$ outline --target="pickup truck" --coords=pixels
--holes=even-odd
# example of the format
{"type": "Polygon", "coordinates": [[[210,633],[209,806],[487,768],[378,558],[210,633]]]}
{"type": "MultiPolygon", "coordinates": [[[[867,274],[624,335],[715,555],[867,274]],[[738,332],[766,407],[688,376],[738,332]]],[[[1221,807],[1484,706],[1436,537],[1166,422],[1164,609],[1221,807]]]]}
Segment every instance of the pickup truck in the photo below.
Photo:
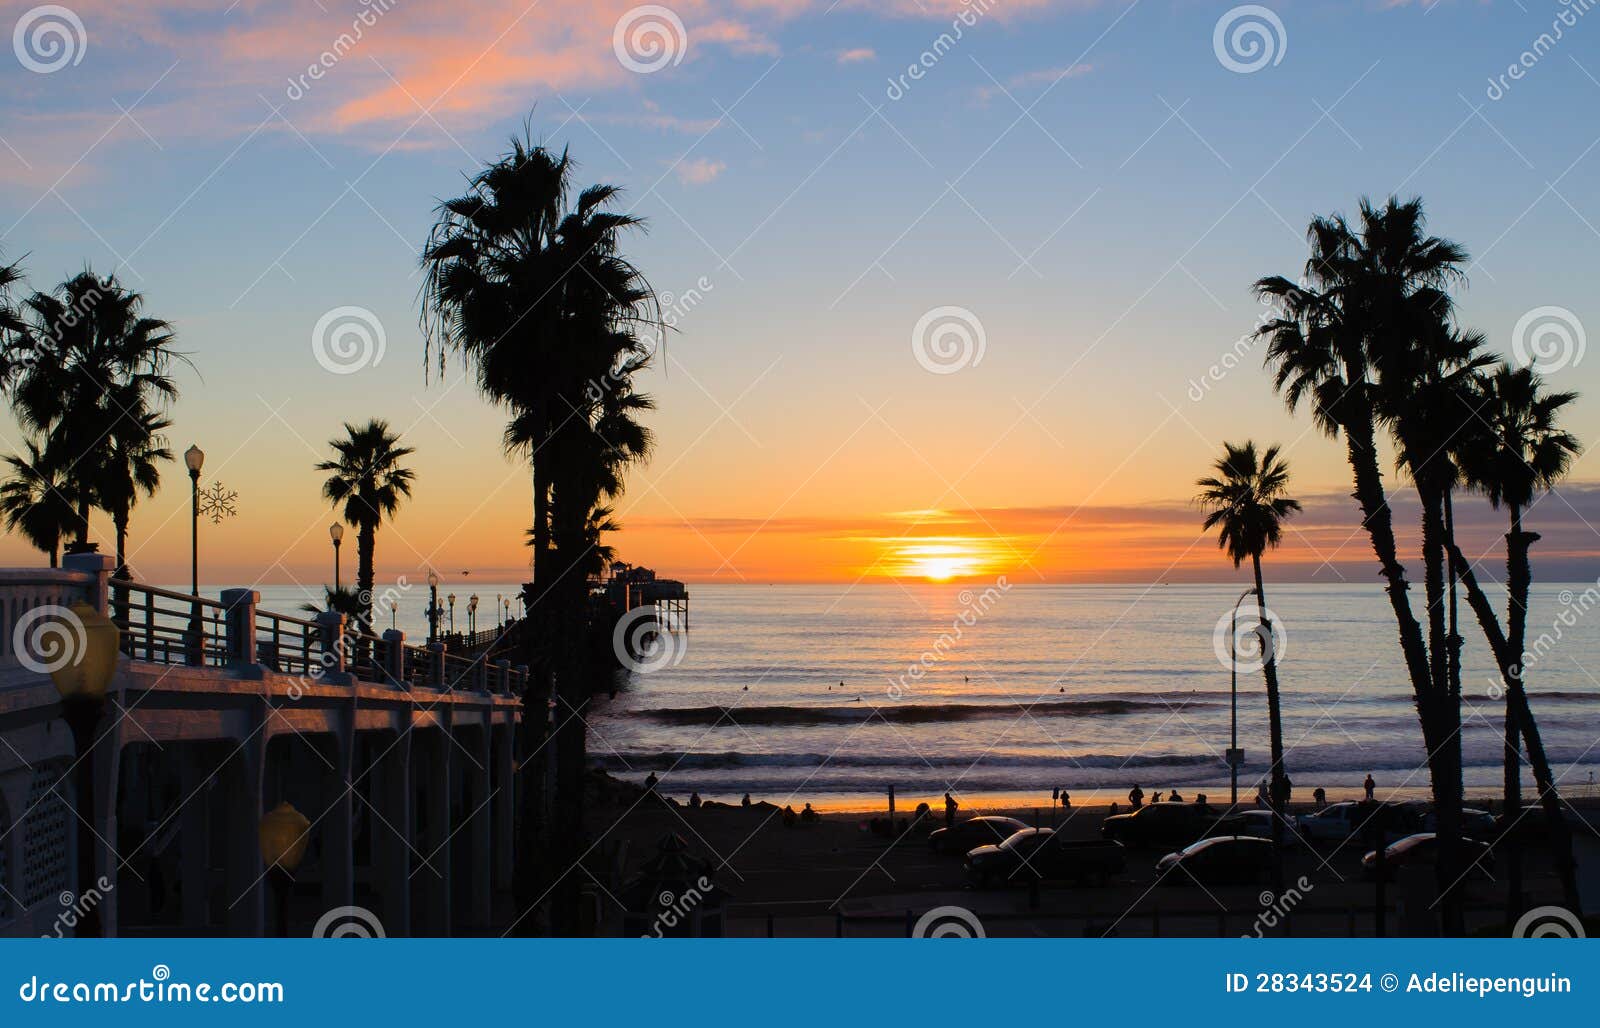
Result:
{"type": "Polygon", "coordinates": [[[1124,849],[1118,842],[1107,840],[1068,840],[1047,827],[1018,832],[998,845],[979,846],[967,853],[965,864],[970,879],[978,886],[1037,880],[1065,880],[1083,883],[1102,882],[1125,869],[1124,849]]]}

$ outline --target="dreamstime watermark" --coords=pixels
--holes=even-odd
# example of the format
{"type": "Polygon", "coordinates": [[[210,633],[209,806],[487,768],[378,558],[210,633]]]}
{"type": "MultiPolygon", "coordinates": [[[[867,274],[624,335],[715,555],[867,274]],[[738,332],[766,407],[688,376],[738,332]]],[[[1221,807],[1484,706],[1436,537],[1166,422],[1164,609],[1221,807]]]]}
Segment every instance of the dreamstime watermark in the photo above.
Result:
{"type": "Polygon", "coordinates": [[[385,931],[379,918],[370,910],[361,906],[348,905],[333,908],[322,915],[315,924],[311,933],[312,938],[387,938],[385,931]]]}
{"type": "Polygon", "coordinates": [[[1294,299],[1292,295],[1286,297],[1264,296],[1260,302],[1268,308],[1258,316],[1252,329],[1238,337],[1231,348],[1225,351],[1217,362],[1208,367],[1204,375],[1188,382],[1187,396],[1193,402],[1199,402],[1234,369],[1241,365],[1254,348],[1263,329],[1282,316],[1278,308],[1281,303],[1294,299]]]}
{"type": "Polygon", "coordinates": [[[1511,938],[1587,938],[1581,919],[1567,908],[1553,905],[1535,907],[1523,914],[1511,929],[1511,938]]]}
{"type": "Polygon", "coordinates": [[[59,5],[47,4],[31,8],[18,19],[13,29],[13,47],[15,55],[24,68],[34,73],[47,74],[81,63],[87,50],[87,31],[81,19],[72,9],[59,5]]]}
{"type": "Polygon", "coordinates": [[[1511,347],[1513,357],[1520,366],[1529,367],[1541,374],[1551,374],[1581,363],[1586,351],[1586,334],[1583,326],[1575,313],[1565,307],[1546,305],[1531,309],[1520,317],[1513,328],[1511,347]]]}
{"type": "Polygon", "coordinates": [[[981,921],[975,913],[963,907],[948,905],[934,908],[921,916],[915,923],[911,934],[912,938],[987,938],[981,921]]]}
{"type": "Polygon", "coordinates": [[[651,930],[641,934],[641,938],[663,938],[669,930],[675,928],[689,917],[716,886],[703,874],[695,883],[677,895],[668,890],[661,891],[657,897],[657,903],[662,908],[653,921],[651,930]]]}
{"type": "Polygon", "coordinates": [[[87,631],[80,617],[68,607],[50,604],[28,609],[18,617],[12,632],[12,651],[23,668],[39,674],[52,674],[78,662],[86,651],[87,631]]]}
{"type": "Polygon", "coordinates": [[[910,339],[912,352],[918,364],[931,373],[942,375],[952,374],[979,365],[986,351],[987,343],[985,329],[976,314],[964,307],[947,305],[934,308],[922,314],[913,328],[910,339]]]}
{"type": "Polygon", "coordinates": [[[648,674],[679,665],[686,655],[688,646],[687,634],[666,629],[660,624],[654,604],[644,604],[629,611],[618,620],[612,635],[613,652],[620,663],[630,671],[641,674],[648,674]]]}
{"type": "Polygon", "coordinates": [[[197,1003],[282,1003],[286,1000],[282,982],[242,982],[230,981],[218,983],[174,981],[168,964],[155,964],[148,978],[141,977],[133,980],[110,980],[40,981],[37,974],[21,982],[17,996],[25,1004],[59,1003],[64,1004],[197,1003]]]}
{"type": "Polygon", "coordinates": [[[1552,21],[1550,30],[1537,36],[1500,75],[1489,77],[1485,96],[1491,101],[1499,101],[1511,90],[1512,84],[1520,80],[1549,54],[1565,36],[1566,30],[1575,27],[1579,19],[1597,5],[1597,0],[1559,0],[1563,8],[1552,21]]]}
{"type": "MultiPolygon", "coordinates": [[[[1562,607],[1551,622],[1550,628],[1542,632],[1530,643],[1526,643],[1515,671],[1518,679],[1525,679],[1528,670],[1543,661],[1565,636],[1565,630],[1575,628],[1582,617],[1600,605],[1600,579],[1576,595],[1570,588],[1559,591],[1557,598],[1562,607]]],[[[1507,686],[1500,675],[1490,675],[1486,692],[1490,699],[1499,700],[1505,696],[1507,686]]]]}
{"type": "Polygon", "coordinates": [[[688,44],[687,32],[681,18],[668,7],[650,4],[635,7],[625,12],[615,23],[612,42],[616,58],[626,70],[642,74],[650,74],[669,66],[678,66],[685,57],[688,44]]]}
{"type": "Polygon", "coordinates": [[[105,875],[98,878],[93,886],[81,895],[76,895],[69,890],[61,892],[59,900],[62,909],[54,920],[51,931],[42,934],[40,938],[64,938],[78,926],[86,916],[102,902],[107,894],[114,891],[114,885],[105,875]]]}
{"type": "Polygon", "coordinates": [[[1263,938],[1266,932],[1282,923],[1293,909],[1314,889],[1314,885],[1303,874],[1293,885],[1285,889],[1281,896],[1269,890],[1262,891],[1258,898],[1262,908],[1256,917],[1250,930],[1242,934],[1241,938],[1263,938]]]}
{"type": "MultiPolygon", "coordinates": [[[[303,698],[307,687],[320,681],[359,651],[362,644],[362,627],[358,620],[346,616],[343,629],[335,639],[320,639],[318,656],[287,686],[286,695],[289,700],[296,702],[303,698]]],[[[369,630],[374,632],[383,615],[390,613],[396,609],[400,598],[409,592],[412,586],[408,578],[401,574],[392,586],[386,587],[380,594],[365,590],[358,592],[355,598],[363,610],[370,604],[374,623],[369,630]]],[[[276,665],[278,654],[271,654],[267,662],[276,665]]]]}
{"type": "Polygon", "coordinates": [[[318,364],[333,374],[348,375],[379,365],[386,351],[386,335],[383,325],[375,313],[363,307],[346,305],[327,310],[317,321],[311,333],[311,349],[318,364]]]}
{"type": "Polygon", "coordinates": [[[367,30],[375,26],[382,15],[394,8],[399,0],[361,0],[362,8],[353,19],[349,30],[340,34],[327,49],[323,50],[304,72],[287,79],[286,97],[292,101],[298,101],[310,91],[313,83],[320,80],[361,42],[367,30]]]}
{"type": "Polygon", "coordinates": [[[912,82],[919,81],[949,53],[964,36],[966,30],[975,26],[982,17],[999,4],[999,0],[962,0],[962,9],[954,15],[949,28],[934,39],[902,73],[887,80],[886,97],[893,102],[899,100],[910,90],[912,82]]]}
{"type": "Polygon", "coordinates": [[[1249,74],[1281,63],[1287,51],[1287,33],[1283,22],[1273,10],[1260,5],[1248,4],[1234,7],[1223,14],[1215,24],[1213,34],[1213,47],[1215,55],[1224,68],[1234,73],[1249,74]]]}
{"type": "Polygon", "coordinates": [[[891,699],[900,700],[913,683],[920,682],[934,666],[941,662],[963,637],[965,629],[974,627],[978,622],[1011,587],[1006,576],[997,577],[995,584],[976,596],[969,590],[962,590],[957,598],[962,607],[952,620],[950,628],[942,632],[928,649],[907,666],[906,671],[891,679],[887,692],[891,699]]]}
{"type": "MultiPolygon", "coordinates": [[[[693,286],[679,294],[664,292],[659,295],[661,331],[650,342],[645,355],[646,359],[653,357],[664,343],[666,332],[676,328],[681,321],[700,306],[715,287],[708,277],[701,275],[693,286]]],[[[619,361],[600,378],[590,380],[585,388],[586,399],[593,404],[626,380],[638,365],[638,355],[625,353],[619,361]]]]}
{"type": "Polygon", "coordinates": [[[1288,636],[1284,624],[1271,610],[1250,602],[1224,612],[1214,627],[1213,644],[1216,657],[1226,670],[1236,666],[1240,671],[1253,672],[1261,670],[1269,663],[1282,662],[1287,649],[1288,636]]]}

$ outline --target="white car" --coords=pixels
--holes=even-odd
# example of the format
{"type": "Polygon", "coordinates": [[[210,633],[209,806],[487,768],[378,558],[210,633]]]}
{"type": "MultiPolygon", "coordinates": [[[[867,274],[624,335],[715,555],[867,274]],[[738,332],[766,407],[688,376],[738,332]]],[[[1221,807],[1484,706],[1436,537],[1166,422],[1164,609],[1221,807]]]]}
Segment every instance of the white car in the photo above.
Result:
{"type": "Polygon", "coordinates": [[[1347,801],[1332,804],[1314,813],[1299,815],[1296,819],[1301,834],[1310,841],[1335,843],[1345,841],[1354,833],[1362,829],[1367,819],[1376,809],[1371,805],[1347,801]]]}

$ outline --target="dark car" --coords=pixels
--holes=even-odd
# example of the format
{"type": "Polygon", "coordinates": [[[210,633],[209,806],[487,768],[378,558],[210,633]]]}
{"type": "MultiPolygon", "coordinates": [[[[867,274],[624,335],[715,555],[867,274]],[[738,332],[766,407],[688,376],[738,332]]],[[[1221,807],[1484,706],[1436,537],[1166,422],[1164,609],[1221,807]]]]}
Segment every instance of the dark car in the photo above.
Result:
{"type": "Polygon", "coordinates": [[[1108,816],[1102,821],[1101,832],[1104,837],[1130,847],[1169,847],[1186,845],[1202,835],[1216,815],[1210,808],[1194,804],[1167,802],[1148,805],[1126,814],[1108,816]]]}
{"type": "Polygon", "coordinates": [[[1195,883],[1206,885],[1250,884],[1267,880],[1270,874],[1272,855],[1271,841],[1251,836],[1221,836],[1204,839],[1163,857],[1155,864],[1159,882],[1166,884],[1184,884],[1195,883]]]}
{"type": "Polygon", "coordinates": [[[935,852],[963,854],[975,847],[999,843],[1019,831],[1026,830],[1029,826],[1016,818],[1001,816],[980,816],[966,820],[948,828],[940,828],[929,834],[928,844],[935,852]]]}
{"type": "Polygon", "coordinates": [[[967,853],[965,864],[969,876],[976,885],[985,886],[996,883],[1042,880],[1101,881],[1122,871],[1125,865],[1122,845],[1110,840],[1071,840],[1049,828],[1021,830],[1000,844],[977,847],[967,853]]]}
{"type": "MultiPolygon", "coordinates": [[[[1421,865],[1433,866],[1438,856],[1438,838],[1435,833],[1427,832],[1408,836],[1388,845],[1384,850],[1385,880],[1391,878],[1399,867],[1421,865]]],[[[1465,859],[1469,862],[1469,875],[1485,879],[1492,879],[1493,857],[1489,845],[1467,838],[1462,838],[1461,843],[1465,859]]],[[[1376,877],[1378,853],[1375,849],[1362,857],[1363,874],[1370,879],[1376,877]]]]}

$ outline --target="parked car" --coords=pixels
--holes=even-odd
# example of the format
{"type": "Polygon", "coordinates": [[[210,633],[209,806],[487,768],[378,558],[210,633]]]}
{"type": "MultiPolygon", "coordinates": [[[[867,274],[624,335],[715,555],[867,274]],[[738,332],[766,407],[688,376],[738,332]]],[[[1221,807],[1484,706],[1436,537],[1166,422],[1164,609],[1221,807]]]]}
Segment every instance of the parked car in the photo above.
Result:
{"type": "Polygon", "coordinates": [[[1296,821],[1300,834],[1309,841],[1323,843],[1341,843],[1355,835],[1365,839],[1367,832],[1382,827],[1387,838],[1396,839],[1420,831],[1418,808],[1394,803],[1346,801],[1332,804],[1316,812],[1297,816],[1296,821]]]}
{"type": "Polygon", "coordinates": [[[1163,884],[1188,884],[1192,882],[1207,885],[1249,884],[1264,881],[1270,876],[1272,856],[1271,841],[1251,836],[1219,836],[1204,839],[1163,857],[1156,864],[1158,879],[1163,884]]]}
{"type": "Polygon", "coordinates": [[[1028,825],[1015,818],[1003,816],[977,816],[950,827],[937,829],[928,836],[929,847],[936,852],[963,854],[977,846],[998,844],[1017,832],[1027,829],[1028,825]]]}
{"type": "Polygon", "coordinates": [[[1102,881],[1125,868],[1123,848],[1119,843],[1107,840],[1070,840],[1048,828],[1021,830],[1000,844],[974,848],[967,854],[965,864],[970,879],[978,885],[1036,880],[1102,881]]]}
{"type": "MultiPolygon", "coordinates": [[[[1206,837],[1225,836],[1244,836],[1270,840],[1272,836],[1272,822],[1274,815],[1270,810],[1252,809],[1239,811],[1222,817],[1205,831],[1206,837]]],[[[1299,847],[1304,845],[1298,824],[1294,819],[1279,815],[1283,824],[1282,841],[1286,847],[1299,847]]]]}
{"type": "MultiPolygon", "coordinates": [[[[1432,831],[1407,836],[1385,847],[1384,854],[1386,880],[1393,876],[1397,868],[1410,865],[1432,865],[1437,861],[1438,837],[1432,831]]],[[[1468,874],[1485,879],[1492,879],[1493,857],[1489,845],[1464,837],[1461,842],[1469,867],[1468,874]]],[[[1376,877],[1378,853],[1374,850],[1365,854],[1362,859],[1363,874],[1370,879],[1376,877]]]]}
{"type": "MultiPolygon", "coordinates": [[[[1497,822],[1494,816],[1483,810],[1474,808],[1463,808],[1461,828],[1462,834],[1472,839],[1485,842],[1493,840],[1497,833],[1497,822]]],[[[1437,820],[1435,812],[1430,808],[1418,820],[1419,829],[1424,832],[1437,832],[1437,820]]]]}
{"type": "Polygon", "coordinates": [[[1177,802],[1162,802],[1148,805],[1126,814],[1108,816],[1102,821],[1101,832],[1104,837],[1130,847],[1162,847],[1183,846],[1201,836],[1215,817],[1215,812],[1208,806],[1177,802]]]}

